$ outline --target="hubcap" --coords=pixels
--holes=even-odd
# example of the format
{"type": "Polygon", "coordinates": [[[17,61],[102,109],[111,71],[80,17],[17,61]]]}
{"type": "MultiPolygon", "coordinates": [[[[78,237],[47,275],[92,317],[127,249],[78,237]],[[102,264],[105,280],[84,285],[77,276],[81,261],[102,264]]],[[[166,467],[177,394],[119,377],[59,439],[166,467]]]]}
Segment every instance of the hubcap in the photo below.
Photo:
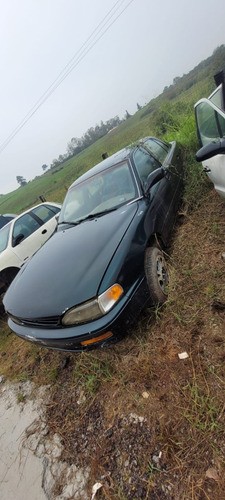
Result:
{"type": "Polygon", "coordinates": [[[168,274],[166,264],[164,259],[162,256],[158,256],[157,261],[157,274],[158,282],[164,294],[167,294],[168,278],[168,274]]]}

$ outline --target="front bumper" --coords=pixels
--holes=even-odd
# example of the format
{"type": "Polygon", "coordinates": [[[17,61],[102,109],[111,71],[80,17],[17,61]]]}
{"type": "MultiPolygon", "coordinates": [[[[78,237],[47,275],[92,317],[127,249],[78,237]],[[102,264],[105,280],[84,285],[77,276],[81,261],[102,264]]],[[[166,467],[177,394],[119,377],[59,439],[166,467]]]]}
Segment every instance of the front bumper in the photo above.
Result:
{"type": "Polygon", "coordinates": [[[18,323],[9,314],[8,323],[10,329],[18,335],[22,339],[33,342],[37,345],[63,351],[83,351],[92,349],[98,347],[103,347],[108,346],[118,341],[124,337],[127,332],[128,327],[133,324],[139,315],[142,309],[146,306],[150,299],[147,283],[144,276],[142,279],[134,284],[126,295],[124,295],[115,307],[108,313],[102,317],[94,321],[84,324],[70,327],[52,328],[29,327],[18,323]],[[112,336],[106,340],[98,341],[90,345],[84,346],[80,343],[108,332],[112,332],[112,336]]]}

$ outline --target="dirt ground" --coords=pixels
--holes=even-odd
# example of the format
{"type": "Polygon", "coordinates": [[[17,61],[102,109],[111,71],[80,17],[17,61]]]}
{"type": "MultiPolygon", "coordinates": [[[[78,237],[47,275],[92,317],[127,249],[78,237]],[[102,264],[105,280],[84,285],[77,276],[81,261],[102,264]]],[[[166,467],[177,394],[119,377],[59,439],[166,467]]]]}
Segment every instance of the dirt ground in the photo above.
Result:
{"type": "Polygon", "coordinates": [[[129,337],[109,351],[65,357],[65,366],[59,373],[52,394],[51,405],[48,409],[48,418],[54,431],[59,431],[64,443],[64,460],[80,465],[89,465],[91,469],[90,484],[96,481],[103,482],[98,498],[121,499],[221,499],[225,491],[224,463],[225,449],[224,431],[225,409],[224,387],[225,381],[225,283],[224,279],[225,263],[223,256],[225,249],[225,206],[214,191],[210,191],[200,208],[194,213],[181,217],[183,223],[178,225],[168,260],[171,278],[168,304],[158,311],[147,310],[129,337]],[[184,352],[189,356],[181,360],[178,355],[184,352]]]}
{"type": "MultiPolygon", "coordinates": [[[[156,499],[181,500],[193,499],[206,500],[222,500],[225,490],[225,400],[224,396],[225,374],[225,224],[224,219],[225,205],[212,189],[205,197],[200,207],[193,212],[181,214],[168,258],[170,277],[169,300],[163,307],[155,311],[149,309],[143,313],[137,325],[123,341],[108,350],[71,355],[52,352],[24,343],[5,331],[5,342],[0,351],[0,369],[7,375],[13,367],[15,376],[32,379],[36,383],[51,383],[51,391],[46,407],[46,416],[50,434],[59,434],[63,448],[61,458],[66,464],[89,469],[87,495],[90,499],[93,485],[97,482],[102,484],[96,495],[97,499],[123,500],[156,499]],[[6,348],[10,344],[10,358],[6,348]]],[[[58,480],[55,485],[53,499],[62,494],[62,486],[58,480]]]]}

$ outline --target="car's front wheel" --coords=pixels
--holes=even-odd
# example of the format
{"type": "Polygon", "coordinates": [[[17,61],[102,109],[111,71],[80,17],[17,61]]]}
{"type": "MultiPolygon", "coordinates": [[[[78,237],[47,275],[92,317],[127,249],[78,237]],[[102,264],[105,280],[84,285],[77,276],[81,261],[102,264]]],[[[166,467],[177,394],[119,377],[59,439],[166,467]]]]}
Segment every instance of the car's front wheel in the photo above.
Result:
{"type": "Polygon", "coordinates": [[[19,270],[20,269],[14,268],[1,272],[0,277],[0,315],[1,317],[4,313],[4,309],[3,302],[4,295],[8,288],[11,283],[15,277],[19,270]]]}
{"type": "Polygon", "coordinates": [[[168,290],[167,292],[169,280],[167,265],[162,250],[156,246],[151,246],[146,249],[145,256],[145,272],[152,302],[157,305],[158,304],[163,304],[167,300],[168,290]]]}

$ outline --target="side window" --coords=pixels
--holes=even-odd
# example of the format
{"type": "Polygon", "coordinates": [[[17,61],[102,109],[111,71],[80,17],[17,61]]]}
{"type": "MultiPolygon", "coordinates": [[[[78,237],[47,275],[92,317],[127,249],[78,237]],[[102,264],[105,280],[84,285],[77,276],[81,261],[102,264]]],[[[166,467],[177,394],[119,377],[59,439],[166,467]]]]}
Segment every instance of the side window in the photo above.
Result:
{"type": "Polygon", "coordinates": [[[60,213],[61,207],[53,206],[54,205],[48,206],[46,205],[50,211],[51,210],[55,214],[57,214],[59,211],[60,213]]]}
{"type": "Polygon", "coordinates": [[[34,214],[44,223],[48,221],[57,214],[59,210],[60,212],[60,209],[57,209],[57,207],[53,207],[53,209],[49,206],[44,205],[40,205],[32,210],[33,215],[34,214]],[[56,210],[54,209],[56,208],[56,210]]]}
{"type": "Polygon", "coordinates": [[[28,213],[22,216],[15,222],[13,230],[12,239],[12,246],[16,246],[16,239],[19,235],[23,235],[23,238],[21,238],[21,241],[25,239],[30,236],[33,232],[40,228],[40,224],[28,213]]]}
{"type": "Polygon", "coordinates": [[[222,109],[222,85],[220,85],[213,93],[209,98],[211,102],[212,102],[218,107],[221,109],[222,109]]]}
{"type": "Polygon", "coordinates": [[[161,143],[156,140],[152,139],[147,139],[144,144],[148,149],[161,164],[163,164],[168,153],[170,148],[170,146],[165,143],[161,143]]]}
{"type": "Polygon", "coordinates": [[[136,169],[143,184],[147,179],[148,175],[151,173],[160,166],[160,165],[157,160],[156,160],[142,148],[138,148],[135,152],[133,157],[136,169]]]}
{"type": "Polygon", "coordinates": [[[217,113],[219,128],[220,126],[220,131],[222,136],[225,137],[225,119],[224,117],[217,113]]]}
{"type": "Polygon", "coordinates": [[[7,224],[6,226],[1,229],[0,234],[0,252],[4,251],[6,248],[8,243],[9,233],[11,225],[12,224],[7,224]]]}
{"type": "MultiPolygon", "coordinates": [[[[196,108],[196,118],[200,139],[203,146],[213,141],[218,140],[222,136],[221,132],[219,128],[220,126],[219,124],[221,119],[222,119],[210,104],[206,102],[201,102],[196,108]]],[[[223,125],[223,131],[224,129],[224,123],[223,125]]]]}

